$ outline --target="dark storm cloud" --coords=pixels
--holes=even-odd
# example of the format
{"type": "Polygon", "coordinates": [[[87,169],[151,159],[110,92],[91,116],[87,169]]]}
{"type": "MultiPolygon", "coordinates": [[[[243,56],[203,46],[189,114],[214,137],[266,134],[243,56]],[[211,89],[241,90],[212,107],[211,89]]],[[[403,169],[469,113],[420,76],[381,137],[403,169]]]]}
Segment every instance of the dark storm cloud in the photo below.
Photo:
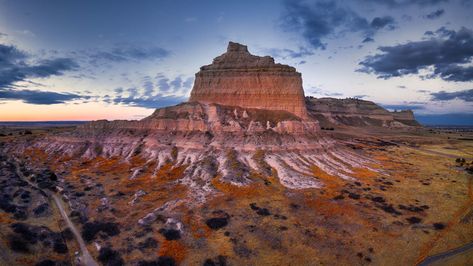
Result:
{"type": "Polygon", "coordinates": [[[442,28],[436,31],[436,35],[430,39],[391,46],[383,46],[378,48],[382,53],[367,57],[359,63],[363,68],[356,70],[361,72],[378,74],[378,78],[387,79],[412,74],[419,74],[419,71],[428,68],[433,68],[433,72],[424,78],[429,78],[440,77],[444,80],[449,81],[462,81],[464,82],[473,80],[473,66],[461,66],[470,63],[473,57],[473,31],[463,27],[457,31],[449,30],[442,28]]]}
{"type": "Polygon", "coordinates": [[[445,13],[444,9],[439,9],[430,13],[425,16],[428,19],[434,19],[438,18],[444,14],[445,13]]]}
{"type": "Polygon", "coordinates": [[[65,74],[64,72],[77,69],[78,65],[72,58],[65,58],[45,59],[34,62],[31,62],[32,56],[11,45],[0,44],[0,88],[4,88],[15,87],[15,83],[22,81],[30,82],[29,79],[36,78],[46,78],[52,76],[65,74]]]}
{"type": "Polygon", "coordinates": [[[439,76],[443,79],[447,81],[451,81],[464,82],[473,81],[473,66],[465,67],[453,64],[448,64],[450,65],[440,65],[436,67],[434,74],[439,76]]]}
{"type": "Polygon", "coordinates": [[[471,90],[466,90],[454,92],[449,92],[443,91],[432,93],[431,92],[432,100],[435,101],[445,101],[457,99],[462,100],[468,102],[473,102],[473,89],[469,89],[471,90]]]}
{"type": "Polygon", "coordinates": [[[59,104],[65,103],[69,101],[78,100],[86,100],[92,98],[89,96],[84,96],[76,94],[68,93],[61,93],[48,91],[30,90],[4,89],[0,89],[0,100],[20,100],[26,103],[42,105],[59,104]]]}
{"type": "Polygon", "coordinates": [[[305,40],[309,43],[312,48],[317,49],[325,49],[326,45],[325,40],[329,37],[344,31],[359,32],[363,34],[365,38],[373,36],[378,31],[382,29],[393,29],[395,26],[395,21],[391,16],[377,17],[370,21],[366,18],[362,17],[348,7],[340,5],[335,1],[318,0],[314,2],[294,1],[284,1],[284,9],[282,17],[282,25],[284,29],[295,32],[300,33],[305,40]]]}
{"type": "Polygon", "coordinates": [[[116,63],[119,62],[135,61],[148,60],[162,59],[167,57],[170,55],[170,51],[167,50],[160,47],[153,46],[143,47],[132,45],[121,45],[112,48],[106,51],[100,51],[88,52],[91,63],[95,64],[99,62],[107,61],[116,63]]]}
{"type": "Polygon", "coordinates": [[[411,5],[415,5],[423,7],[426,6],[433,6],[442,3],[448,2],[450,0],[360,0],[363,2],[369,2],[381,5],[386,5],[390,7],[403,7],[411,5]]]}

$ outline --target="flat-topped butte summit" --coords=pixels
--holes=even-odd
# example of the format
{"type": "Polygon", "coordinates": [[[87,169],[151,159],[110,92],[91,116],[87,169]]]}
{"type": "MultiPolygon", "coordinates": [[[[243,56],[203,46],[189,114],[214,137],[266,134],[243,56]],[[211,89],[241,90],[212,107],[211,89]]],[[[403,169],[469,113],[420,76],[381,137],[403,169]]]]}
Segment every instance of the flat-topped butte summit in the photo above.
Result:
{"type": "Polygon", "coordinates": [[[302,118],[307,118],[307,111],[305,106],[301,75],[294,67],[275,63],[273,58],[269,56],[262,57],[253,55],[249,53],[247,46],[229,41],[227,52],[219,56],[214,59],[212,64],[201,67],[200,71],[195,76],[195,81],[189,101],[191,102],[216,103],[223,105],[265,109],[270,110],[281,110],[290,112],[302,118]]]}

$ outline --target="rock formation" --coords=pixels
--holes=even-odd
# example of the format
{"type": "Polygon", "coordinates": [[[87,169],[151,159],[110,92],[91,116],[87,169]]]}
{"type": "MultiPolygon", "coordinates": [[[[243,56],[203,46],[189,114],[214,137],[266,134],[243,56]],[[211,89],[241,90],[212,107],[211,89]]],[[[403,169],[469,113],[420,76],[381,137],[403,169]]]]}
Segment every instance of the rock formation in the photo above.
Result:
{"type": "MultiPolygon", "coordinates": [[[[43,138],[35,143],[15,150],[21,152],[25,149],[36,148],[44,150],[52,157],[82,158],[89,159],[98,157],[130,159],[137,156],[144,159],[143,169],[154,167],[156,173],[164,165],[170,162],[175,166],[186,166],[187,170],[179,182],[189,185],[193,190],[193,202],[202,201],[212,190],[210,182],[218,173],[222,181],[239,186],[251,183],[250,174],[259,172],[265,175],[271,174],[271,169],[275,170],[281,183],[288,188],[297,189],[320,187],[320,182],[313,177],[312,170],[314,165],[326,172],[344,179],[351,179],[352,167],[360,167],[373,161],[346,148],[340,147],[332,140],[320,136],[317,122],[303,119],[286,111],[243,108],[193,102],[188,102],[175,106],[158,109],[150,116],[139,121],[96,121],[79,126],[72,132],[43,138]]],[[[130,178],[138,177],[141,169],[130,169],[130,178]]]]}
{"type": "Polygon", "coordinates": [[[215,58],[212,64],[201,67],[200,71],[196,75],[194,84],[189,101],[191,102],[216,103],[229,106],[235,106],[273,110],[282,110],[290,112],[302,118],[307,118],[307,114],[304,99],[304,92],[302,88],[302,83],[301,74],[292,67],[285,65],[275,63],[273,58],[267,56],[261,57],[250,54],[246,46],[236,43],[230,42],[227,49],[227,52],[215,58]]]}
{"type": "Polygon", "coordinates": [[[353,127],[366,126],[399,127],[421,126],[416,120],[413,113],[411,110],[407,110],[395,112],[390,112],[373,102],[359,99],[349,98],[345,99],[327,98],[322,98],[306,97],[307,108],[310,116],[315,119],[318,120],[322,127],[338,125],[355,126],[353,127]]]}
{"type": "Polygon", "coordinates": [[[327,173],[348,180],[352,180],[353,168],[367,168],[372,160],[320,134],[318,121],[308,117],[301,81],[301,75],[291,67],[274,63],[271,57],[252,56],[242,44],[230,43],[227,52],[214,60],[213,64],[203,67],[197,74],[190,101],[174,106],[158,109],[150,116],[138,121],[95,121],[79,126],[73,131],[44,137],[33,143],[27,143],[22,147],[15,147],[15,152],[23,152],[29,149],[40,149],[53,158],[72,158],[88,160],[99,157],[118,158],[125,162],[138,158],[143,162],[142,166],[130,169],[129,180],[138,178],[143,169],[153,170],[152,178],[164,166],[181,167],[186,170],[177,182],[189,186],[188,201],[193,204],[201,202],[215,191],[211,181],[218,176],[221,182],[238,186],[245,186],[254,181],[250,175],[275,176],[285,187],[293,189],[317,188],[323,185],[313,174],[314,167],[327,173]]]}

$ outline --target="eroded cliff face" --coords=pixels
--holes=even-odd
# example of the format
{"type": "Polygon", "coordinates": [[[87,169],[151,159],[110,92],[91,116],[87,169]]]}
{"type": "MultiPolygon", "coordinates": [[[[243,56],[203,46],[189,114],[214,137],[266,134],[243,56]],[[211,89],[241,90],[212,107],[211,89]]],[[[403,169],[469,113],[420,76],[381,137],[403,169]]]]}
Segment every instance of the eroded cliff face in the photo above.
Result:
{"type": "Polygon", "coordinates": [[[213,190],[210,181],[219,174],[222,181],[239,186],[243,186],[253,182],[249,177],[250,173],[260,173],[264,175],[276,174],[282,185],[292,189],[316,188],[323,185],[313,175],[314,167],[344,179],[351,179],[352,168],[365,166],[373,161],[331,140],[320,135],[318,124],[315,120],[305,120],[287,111],[257,109],[190,102],[156,110],[151,116],[139,121],[97,121],[78,126],[76,130],[58,135],[51,135],[20,147],[16,146],[15,151],[21,153],[31,149],[39,149],[44,151],[52,158],[58,158],[62,160],[100,158],[118,158],[125,161],[138,157],[143,161],[143,166],[130,170],[130,179],[137,177],[142,169],[154,168],[156,173],[165,165],[171,162],[176,167],[185,167],[186,171],[181,181],[193,190],[191,202],[202,202],[213,190]]]}
{"type": "Polygon", "coordinates": [[[395,112],[391,112],[370,101],[349,98],[347,99],[325,98],[320,98],[306,97],[306,103],[309,114],[313,118],[319,121],[322,127],[337,125],[342,125],[358,127],[363,126],[399,127],[403,127],[420,126],[420,125],[415,119],[413,112],[409,110],[395,112]]]}
{"type": "Polygon", "coordinates": [[[227,49],[227,52],[214,59],[211,65],[203,66],[196,75],[194,86],[189,100],[190,102],[217,103],[224,105],[273,110],[282,110],[290,112],[302,118],[307,118],[307,113],[304,101],[304,92],[302,88],[302,83],[301,74],[296,72],[295,68],[285,65],[275,63],[273,58],[267,56],[261,57],[250,54],[246,46],[236,43],[230,42],[227,49]]]}

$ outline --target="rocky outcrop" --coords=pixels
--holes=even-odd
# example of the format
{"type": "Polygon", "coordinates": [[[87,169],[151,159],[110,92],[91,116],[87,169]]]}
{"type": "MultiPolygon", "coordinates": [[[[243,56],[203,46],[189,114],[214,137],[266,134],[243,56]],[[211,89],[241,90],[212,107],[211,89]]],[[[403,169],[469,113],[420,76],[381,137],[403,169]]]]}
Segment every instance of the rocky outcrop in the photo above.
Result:
{"type": "Polygon", "coordinates": [[[196,74],[194,86],[191,92],[189,102],[216,103],[229,106],[237,106],[249,108],[255,108],[271,110],[281,110],[290,112],[302,118],[307,118],[307,113],[304,101],[304,92],[302,88],[302,83],[301,74],[292,67],[285,65],[275,63],[273,58],[267,56],[261,57],[250,54],[246,46],[236,43],[230,42],[227,49],[227,52],[215,58],[212,64],[201,67],[200,71],[196,74]]]}
{"type": "MultiPolygon", "coordinates": [[[[156,173],[166,164],[171,163],[176,167],[187,167],[179,182],[190,187],[191,202],[201,202],[214,190],[211,184],[212,179],[219,175],[222,182],[243,186],[252,182],[251,173],[261,173],[267,175],[274,172],[284,186],[292,189],[315,188],[323,186],[313,175],[312,170],[315,166],[330,174],[345,179],[351,179],[352,167],[361,167],[373,161],[342,146],[330,139],[322,137],[319,133],[318,123],[314,120],[305,120],[288,111],[247,108],[193,102],[187,102],[180,105],[158,109],[150,116],[139,121],[95,121],[77,127],[74,131],[56,135],[50,135],[28,144],[21,148],[16,145],[15,152],[21,153],[29,149],[42,149],[53,158],[82,158],[86,160],[98,157],[119,158],[126,161],[139,156],[144,161],[142,169],[154,168],[156,173]]],[[[140,168],[132,168],[129,173],[131,181],[140,175],[140,168]]]]}
{"type": "MultiPolygon", "coordinates": [[[[144,169],[152,170],[151,178],[155,178],[164,165],[185,169],[178,181],[189,188],[188,199],[191,203],[203,202],[207,196],[215,191],[214,183],[217,178],[221,182],[238,186],[245,186],[254,181],[255,176],[274,176],[288,189],[317,188],[323,186],[313,172],[316,167],[329,175],[351,180],[355,168],[368,168],[372,160],[320,134],[318,121],[308,116],[302,86],[301,75],[292,67],[274,63],[272,57],[259,57],[250,54],[245,46],[231,42],[226,53],[216,58],[211,65],[203,66],[197,74],[190,101],[174,106],[157,109],[153,114],[139,121],[95,121],[79,126],[73,131],[41,138],[32,143],[24,143],[23,147],[15,147],[15,152],[22,153],[29,149],[40,149],[51,157],[59,160],[105,158],[118,158],[125,162],[136,161],[142,162],[141,166],[130,168],[129,180],[138,179],[144,169]]],[[[149,216],[143,220],[152,220],[154,215],[149,216]]]]}
{"type": "Polygon", "coordinates": [[[336,125],[359,126],[401,127],[421,126],[415,119],[413,112],[409,110],[390,112],[373,102],[354,98],[341,99],[331,98],[322,98],[306,97],[306,104],[310,116],[318,120],[322,127],[328,127],[336,125]]]}
{"type": "Polygon", "coordinates": [[[393,115],[394,120],[406,125],[413,126],[420,126],[420,125],[416,120],[414,114],[412,110],[403,110],[399,111],[395,111],[390,113],[393,115]]]}

